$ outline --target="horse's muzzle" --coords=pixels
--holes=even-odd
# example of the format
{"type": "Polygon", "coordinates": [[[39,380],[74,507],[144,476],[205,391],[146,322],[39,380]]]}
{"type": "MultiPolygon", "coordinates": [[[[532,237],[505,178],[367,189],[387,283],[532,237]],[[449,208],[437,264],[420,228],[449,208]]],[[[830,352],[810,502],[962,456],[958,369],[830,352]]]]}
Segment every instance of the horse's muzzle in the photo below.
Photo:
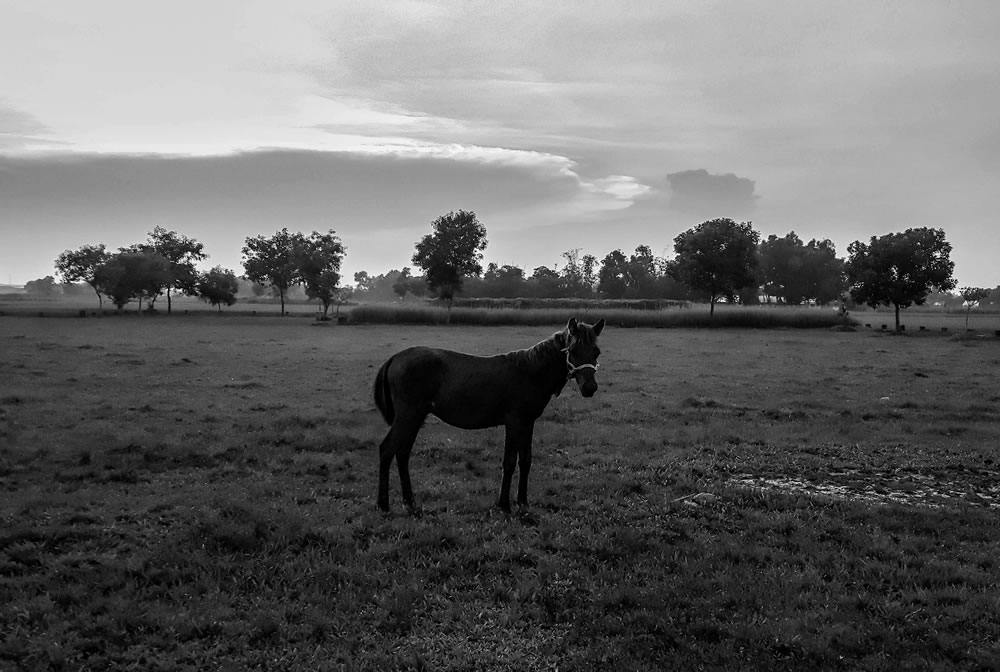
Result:
{"type": "Polygon", "coordinates": [[[593,397],[598,388],[598,384],[592,377],[578,376],[577,379],[578,386],[583,397],[588,398],[593,397]]]}

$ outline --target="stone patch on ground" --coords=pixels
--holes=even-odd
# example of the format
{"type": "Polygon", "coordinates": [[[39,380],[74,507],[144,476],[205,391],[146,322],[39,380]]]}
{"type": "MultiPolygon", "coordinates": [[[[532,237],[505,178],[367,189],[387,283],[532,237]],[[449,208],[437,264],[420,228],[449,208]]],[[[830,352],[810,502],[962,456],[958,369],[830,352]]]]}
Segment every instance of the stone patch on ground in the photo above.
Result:
{"type": "Polygon", "coordinates": [[[937,508],[948,506],[970,506],[1000,510],[1000,472],[976,472],[975,483],[971,480],[918,473],[866,473],[848,470],[830,473],[827,480],[812,480],[787,476],[765,477],[743,474],[730,479],[728,484],[760,491],[857,501],[879,504],[899,504],[937,508]]]}

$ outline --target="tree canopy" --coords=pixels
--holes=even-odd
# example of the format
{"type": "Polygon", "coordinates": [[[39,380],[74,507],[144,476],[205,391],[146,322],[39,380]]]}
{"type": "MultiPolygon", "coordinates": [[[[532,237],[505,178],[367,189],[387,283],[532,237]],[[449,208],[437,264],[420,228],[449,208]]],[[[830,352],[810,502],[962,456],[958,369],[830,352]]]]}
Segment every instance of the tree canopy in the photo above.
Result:
{"type": "Polygon", "coordinates": [[[313,231],[311,235],[298,241],[299,276],[305,287],[306,297],[318,300],[324,305],[322,317],[326,320],[329,307],[343,288],[339,288],[341,263],[346,250],[340,239],[332,229],[323,234],[313,231]]]}
{"type": "Polygon", "coordinates": [[[120,310],[133,299],[138,299],[140,312],[144,298],[151,304],[162,292],[170,280],[170,265],[168,260],[161,255],[149,249],[141,250],[124,248],[99,267],[95,273],[95,281],[100,291],[120,310]]]}
{"type": "Polygon", "coordinates": [[[895,306],[895,330],[900,331],[900,309],[914,304],[922,306],[931,290],[949,291],[956,286],[953,278],[954,264],[950,259],[951,245],[945,240],[944,230],[922,227],[909,229],[901,233],[892,233],[879,237],[872,236],[868,244],[857,240],[848,247],[849,256],[845,265],[845,274],[853,300],[874,307],[880,305],[895,306]]]}
{"type": "Polygon", "coordinates": [[[235,303],[239,285],[238,280],[233,271],[219,266],[217,266],[200,275],[197,284],[198,295],[203,299],[218,307],[220,313],[222,305],[230,306],[235,303]]]}
{"type": "Polygon", "coordinates": [[[110,259],[111,255],[106,249],[104,244],[97,245],[85,245],[77,250],[67,250],[60,254],[55,261],[55,268],[63,283],[71,283],[81,281],[85,282],[93,288],[99,299],[99,307],[103,310],[103,298],[96,279],[97,269],[110,259]]]}
{"type": "Polygon", "coordinates": [[[204,245],[194,239],[179,234],[175,231],[169,231],[157,225],[148,235],[146,246],[166,259],[169,265],[169,280],[165,287],[169,314],[172,310],[171,293],[173,289],[194,296],[198,295],[199,274],[193,262],[205,260],[208,255],[204,253],[204,245]]]}
{"type": "Polygon", "coordinates": [[[805,245],[793,231],[783,237],[772,235],[760,244],[760,277],[766,294],[776,297],[782,302],[795,305],[811,300],[821,304],[837,299],[841,291],[842,260],[837,258],[834,244],[829,240],[812,240],[805,245]]]}
{"type": "Polygon", "coordinates": [[[969,316],[973,307],[978,307],[982,301],[990,296],[991,290],[985,288],[975,287],[964,287],[960,289],[959,294],[965,304],[966,310],[966,317],[965,322],[966,328],[968,328],[969,316]]]}
{"type": "Polygon", "coordinates": [[[669,266],[670,275],[693,289],[707,294],[710,301],[710,315],[714,315],[714,304],[721,298],[734,298],[740,290],[757,283],[756,270],[758,265],[757,244],[760,236],[752,227],[750,222],[737,223],[727,218],[708,220],[678,235],[674,240],[675,259],[669,266]]]}
{"type": "Polygon", "coordinates": [[[281,304],[281,314],[285,315],[285,301],[288,290],[301,280],[299,252],[305,239],[301,233],[290,233],[286,227],[269,237],[262,236],[247,237],[242,252],[246,277],[253,282],[273,287],[278,291],[281,304]]]}
{"type": "Polygon", "coordinates": [[[53,276],[45,276],[45,277],[27,282],[24,287],[26,293],[30,295],[41,296],[51,296],[56,294],[57,287],[53,276]]]}
{"type": "Polygon", "coordinates": [[[440,298],[444,299],[450,309],[454,296],[461,290],[464,276],[481,276],[482,270],[480,262],[487,244],[486,229],[472,211],[459,210],[439,217],[431,223],[432,233],[425,235],[416,245],[416,251],[412,258],[413,263],[424,271],[428,287],[440,298]]]}

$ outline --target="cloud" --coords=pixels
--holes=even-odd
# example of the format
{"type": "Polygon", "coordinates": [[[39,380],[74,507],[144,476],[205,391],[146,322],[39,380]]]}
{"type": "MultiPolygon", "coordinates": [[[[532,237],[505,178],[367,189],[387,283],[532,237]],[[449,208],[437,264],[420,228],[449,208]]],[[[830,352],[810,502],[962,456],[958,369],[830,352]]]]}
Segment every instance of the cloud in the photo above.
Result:
{"type": "Polygon", "coordinates": [[[706,169],[694,169],[668,174],[667,178],[670,188],[669,205],[671,209],[686,213],[703,215],[707,217],[726,217],[737,218],[747,216],[754,208],[759,197],[755,194],[755,181],[729,173],[722,175],[710,174],[706,169]]]}
{"type": "Polygon", "coordinates": [[[40,121],[33,116],[5,103],[0,99],[0,151],[15,151],[30,143],[45,142],[40,138],[49,131],[40,121]]]}
{"type": "Polygon", "coordinates": [[[213,259],[209,261],[240,270],[239,251],[246,236],[271,233],[283,227],[303,231],[335,229],[348,247],[347,269],[379,269],[408,264],[414,244],[437,216],[461,208],[475,211],[503,250],[523,248],[533,231],[591,219],[626,207],[645,187],[627,176],[580,177],[572,160],[550,154],[483,147],[402,147],[380,154],[291,150],[247,152],[220,156],[188,156],[76,154],[0,157],[0,221],[4,222],[5,249],[0,251],[0,270],[32,278],[51,267],[51,261],[64,249],[102,242],[113,248],[141,241],[157,225],[200,239],[213,259]]]}

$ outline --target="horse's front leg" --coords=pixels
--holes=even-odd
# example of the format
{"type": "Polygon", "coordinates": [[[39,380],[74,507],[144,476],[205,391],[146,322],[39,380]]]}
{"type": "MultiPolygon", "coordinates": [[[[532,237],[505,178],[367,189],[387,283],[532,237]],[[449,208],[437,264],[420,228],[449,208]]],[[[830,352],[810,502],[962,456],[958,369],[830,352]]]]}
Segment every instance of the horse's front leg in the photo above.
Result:
{"type": "Polygon", "coordinates": [[[505,446],[503,462],[503,473],[498,503],[499,508],[508,513],[510,512],[510,487],[514,471],[519,459],[521,460],[521,470],[518,489],[518,503],[526,504],[527,471],[530,467],[531,457],[531,440],[533,428],[533,423],[527,423],[512,421],[505,424],[505,446]]]}
{"type": "Polygon", "coordinates": [[[520,506],[524,507],[528,507],[528,499],[527,495],[528,487],[528,479],[532,461],[533,422],[528,424],[520,439],[518,447],[519,480],[517,501],[520,506]]]}

